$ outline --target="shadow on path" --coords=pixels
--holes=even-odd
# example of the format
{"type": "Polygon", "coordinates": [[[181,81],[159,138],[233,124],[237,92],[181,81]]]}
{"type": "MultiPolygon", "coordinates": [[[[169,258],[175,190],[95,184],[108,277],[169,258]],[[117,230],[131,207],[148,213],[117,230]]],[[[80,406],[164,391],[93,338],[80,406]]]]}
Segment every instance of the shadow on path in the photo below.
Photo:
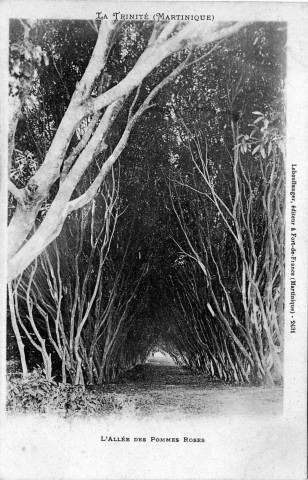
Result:
{"type": "Polygon", "coordinates": [[[262,415],[276,416],[282,414],[283,400],[283,388],[277,387],[272,389],[252,386],[239,386],[227,384],[221,381],[211,379],[203,375],[195,375],[185,369],[160,359],[156,359],[144,365],[138,365],[128,372],[117,383],[105,385],[101,388],[107,393],[122,394],[130,398],[137,408],[137,414],[142,416],[149,415],[158,415],[168,418],[172,415],[181,417],[189,415],[216,416],[226,415],[231,416],[257,416],[262,415]]]}

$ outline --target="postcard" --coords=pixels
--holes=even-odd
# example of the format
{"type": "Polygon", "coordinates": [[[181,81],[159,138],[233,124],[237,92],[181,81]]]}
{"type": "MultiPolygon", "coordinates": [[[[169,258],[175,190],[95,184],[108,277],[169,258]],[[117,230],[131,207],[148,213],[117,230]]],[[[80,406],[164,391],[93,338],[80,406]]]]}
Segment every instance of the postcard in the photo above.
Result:
{"type": "Polygon", "coordinates": [[[1,123],[1,323],[0,366],[1,389],[0,478],[21,480],[96,479],[304,480],[307,476],[307,318],[308,58],[307,53],[308,9],[306,3],[259,2],[31,1],[1,3],[1,123]]]}

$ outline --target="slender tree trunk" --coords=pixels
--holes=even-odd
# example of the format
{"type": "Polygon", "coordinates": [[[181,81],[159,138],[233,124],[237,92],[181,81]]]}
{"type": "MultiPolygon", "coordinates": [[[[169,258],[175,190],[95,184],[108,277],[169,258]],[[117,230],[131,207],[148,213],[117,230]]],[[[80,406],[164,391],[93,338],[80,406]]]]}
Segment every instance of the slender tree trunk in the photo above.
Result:
{"type": "Polygon", "coordinates": [[[24,344],[22,340],[18,326],[17,320],[15,312],[15,308],[12,289],[12,285],[10,282],[8,285],[9,298],[10,312],[12,325],[16,339],[20,356],[21,363],[23,376],[25,378],[28,374],[28,372],[26,360],[24,349],[24,344]]]}

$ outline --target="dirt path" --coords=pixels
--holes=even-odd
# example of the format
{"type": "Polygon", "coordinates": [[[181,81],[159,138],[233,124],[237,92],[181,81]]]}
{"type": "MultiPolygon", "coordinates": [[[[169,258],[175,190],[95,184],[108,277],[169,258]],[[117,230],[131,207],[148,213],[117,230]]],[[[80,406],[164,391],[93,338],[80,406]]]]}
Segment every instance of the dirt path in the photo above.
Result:
{"type": "Polygon", "coordinates": [[[119,383],[106,385],[102,387],[104,391],[127,396],[137,408],[138,415],[159,415],[167,418],[171,415],[181,416],[194,415],[210,416],[231,415],[249,416],[262,415],[276,416],[282,414],[283,402],[283,390],[281,386],[271,389],[259,387],[229,385],[223,382],[209,379],[203,376],[197,376],[184,369],[162,360],[154,360],[143,366],[135,367],[134,371],[119,383]]]}

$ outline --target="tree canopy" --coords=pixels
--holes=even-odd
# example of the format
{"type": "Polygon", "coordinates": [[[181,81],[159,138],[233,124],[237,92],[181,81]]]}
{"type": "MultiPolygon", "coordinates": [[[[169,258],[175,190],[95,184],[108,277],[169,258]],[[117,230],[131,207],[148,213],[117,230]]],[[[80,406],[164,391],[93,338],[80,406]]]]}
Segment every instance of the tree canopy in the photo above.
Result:
{"type": "Polygon", "coordinates": [[[12,127],[10,139],[11,171],[9,280],[14,280],[11,287],[11,315],[23,333],[41,354],[47,370],[59,361],[64,379],[69,375],[74,383],[100,381],[115,377],[121,369],[143,360],[157,344],[188,367],[233,381],[249,381],[249,377],[273,379],[270,373],[274,362],[277,375],[281,374],[277,350],[283,346],[284,190],[283,146],[284,130],[285,25],[272,23],[218,23],[210,27],[188,22],[117,22],[43,21],[35,23],[13,21],[11,27],[11,79],[12,127]]]}

